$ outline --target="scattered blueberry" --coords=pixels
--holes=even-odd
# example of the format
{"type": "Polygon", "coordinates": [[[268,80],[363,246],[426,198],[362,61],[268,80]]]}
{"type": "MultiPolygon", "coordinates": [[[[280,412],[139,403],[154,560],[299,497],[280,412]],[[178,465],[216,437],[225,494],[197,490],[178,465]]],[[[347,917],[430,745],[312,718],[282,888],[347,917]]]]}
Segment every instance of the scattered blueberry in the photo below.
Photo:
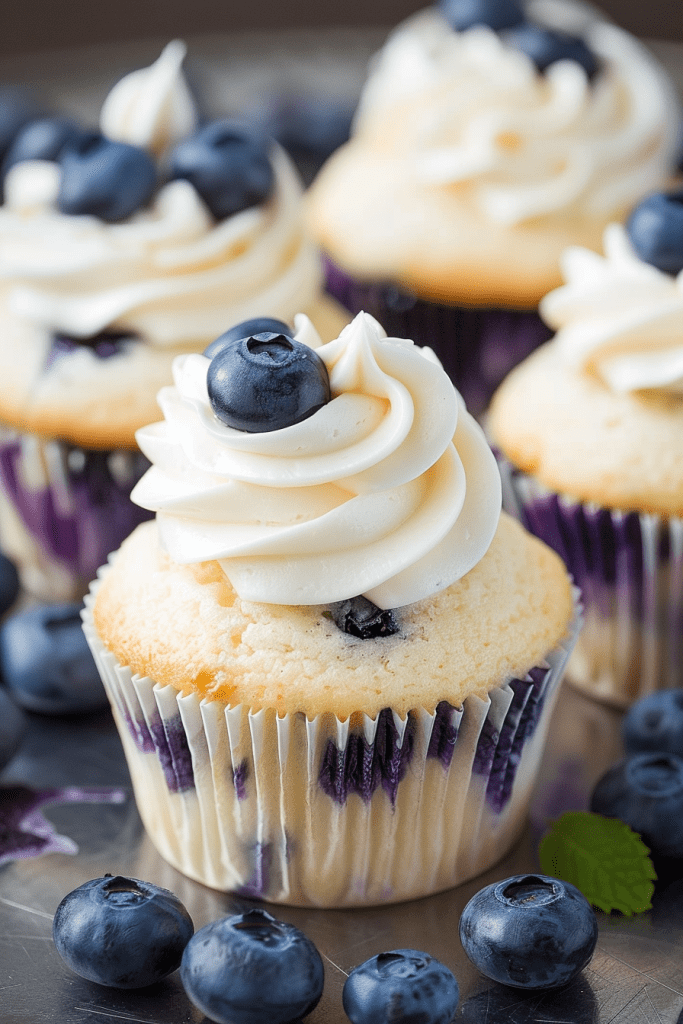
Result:
{"type": "Polygon", "coordinates": [[[480,890],[467,904],[460,919],[459,934],[465,953],[482,974],[495,981],[512,987],[526,989],[559,988],[573,979],[591,960],[598,937],[597,918],[590,904],[576,887],[567,882],[543,875],[518,875],[490,885],[480,890]]]}
{"type": "Polygon", "coordinates": [[[19,595],[20,583],[17,569],[13,562],[4,554],[0,552],[0,615],[4,615],[15,602],[19,595]]]}
{"type": "Polygon", "coordinates": [[[27,710],[50,714],[68,714],[88,712],[107,705],[107,698],[93,658],[83,633],[80,615],[82,606],[76,602],[56,605],[39,605],[17,613],[6,619],[0,627],[0,666],[4,682],[16,702],[27,710]]]}
{"type": "Polygon", "coordinates": [[[630,755],[608,770],[598,782],[591,797],[590,810],[607,817],[620,819],[641,836],[643,841],[655,855],[666,857],[683,857],[683,759],[671,753],[650,752],[630,755]]]}
{"type": "Polygon", "coordinates": [[[68,118],[58,116],[41,118],[31,121],[21,129],[10,146],[3,162],[2,173],[6,174],[9,168],[22,161],[36,159],[57,161],[64,147],[80,138],[83,133],[82,129],[68,118]]]}
{"type": "Polygon", "coordinates": [[[4,689],[0,687],[0,770],[6,766],[19,748],[26,726],[26,719],[19,707],[11,700],[4,689]]]}
{"type": "Polygon", "coordinates": [[[272,95],[261,101],[250,113],[250,122],[258,125],[263,134],[276,139],[292,158],[307,185],[329,156],[349,139],[356,104],[330,95],[311,96],[292,93],[272,95]]]}
{"type": "Polygon", "coordinates": [[[515,26],[524,20],[524,13],[522,5],[516,0],[439,0],[437,5],[440,11],[455,31],[464,31],[477,25],[485,25],[496,31],[501,31],[515,26]]]}
{"type": "Polygon", "coordinates": [[[631,213],[626,224],[627,234],[636,253],[640,259],[671,275],[677,275],[683,268],[683,189],[670,194],[656,193],[643,200],[631,213]]]}
{"type": "Polygon", "coordinates": [[[207,375],[207,387],[210,401],[216,417],[230,427],[247,432],[265,432],[284,428],[310,417],[330,399],[329,381],[325,365],[313,349],[282,334],[266,332],[245,338],[221,348],[210,364],[207,375]]]}
{"type": "Polygon", "coordinates": [[[40,116],[40,112],[30,95],[19,89],[12,87],[0,87],[0,161],[9,148],[18,132],[31,120],[40,116]]]}
{"type": "Polygon", "coordinates": [[[121,331],[105,330],[96,335],[80,338],[62,333],[53,334],[51,338],[51,344],[46,355],[44,369],[47,370],[62,357],[84,348],[91,350],[98,359],[107,359],[122,353],[129,344],[139,340],[131,331],[121,331]]]}
{"type": "Polygon", "coordinates": [[[452,1024],[458,1004],[459,990],[455,977],[446,966],[426,953],[412,949],[397,949],[376,955],[351,971],[344,985],[342,997],[343,1007],[352,1024],[452,1024]]]}
{"type": "Polygon", "coordinates": [[[58,952],[68,967],[81,977],[105,986],[122,989],[142,988],[161,980],[179,967],[184,950],[193,935],[194,927],[189,914],[181,902],[172,892],[141,880],[119,876],[106,875],[85,883],[69,893],[58,906],[53,923],[53,939],[58,952]]]}
{"type": "Polygon", "coordinates": [[[210,123],[174,148],[170,160],[170,178],[189,180],[216,219],[220,220],[262,203],[270,196],[274,186],[274,173],[270,160],[268,141],[257,136],[236,122],[227,120],[210,123]]]}
{"type": "Polygon", "coordinates": [[[636,701],[627,712],[622,722],[622,735],[627,754],[648,751],[672,753],[683,757],[683,689],[673,689],[654,692],[636,701]]]}
{"type": "Polygon", "coordinates": [[[277,920],[260,908],[242,914],[226,917],[207,925],[195,934],[188,944],[182,957],[181,979],[189,998],[200,1011],[218,1024],[289,1024],[310,1013],[318,1003],[323,991],[324,971],[321,957],[313,943],[293,925],[277,920]]]}
{"type": "Polygon", "coordinates": [[[214,341],[205,349],[203,354],[211,360],[222,349],[233,342],[262,333],[270,333],[281,334],[287,337],[292,337],[293,333],[291,327],[282,321],[269,317],[259,317],[239,323],[231,328],[214,341]]]}
{"type": "Polygon", "coordinates": [[[388,636],[398,633],[400,628],[391,610],[382,610],[361,595],[349,600],[336,603],[330,607],[330,615],[339,629],[348,634],[364,640],[388,636]]]}
{"type": "Polygon", "coordinates": [[[531,22],[523,22],[503,33],[504,41],[526,54],[535,64],[539,72],[543,72],[552,64],[561,60],[570,60],[582,65],[588,78],[592,79],[598,71],[598,60],[583,39],[557,30],[553,30],[531,22]]]}
{"type": "Polygon", "coordinates": [[[87,214],[96,216],[107,222],[121,221],[148,203],[155,189],[157,174],[154,162],[146,151],[138,147],[115,141],[94,133],[85,133],[65,147],[60,158],[61,178],[57,204],[61,212],[73,215],[87,214]]]}

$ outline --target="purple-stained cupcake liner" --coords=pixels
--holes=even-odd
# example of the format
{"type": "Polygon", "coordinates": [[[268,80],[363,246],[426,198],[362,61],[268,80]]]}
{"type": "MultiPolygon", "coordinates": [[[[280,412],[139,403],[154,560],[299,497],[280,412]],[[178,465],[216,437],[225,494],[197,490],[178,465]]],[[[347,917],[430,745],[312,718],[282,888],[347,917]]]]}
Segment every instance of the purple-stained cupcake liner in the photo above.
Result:
{"type": "Polygon", "coordinates": [[[24,588],[43,600],[67,600],[81,598],[110,552],[116,549],[134,528],[153,514],[131,503],[130,491],[150,465],[140,451],[97,451],[80,448],[62,441],[4,430],[0,436],[0,547],[17,563],[24,588]]]}
{"type": "Polygon", "coordinates": [[[470,694],[459,708],[442,701],[433,712],[417,707],[402,718],[388,706],[373,718],[360,712],[342,721],[330,712],[309,720],[301,713],[278,717],[273,709],[255,711],[186,694],[133,674],[102,644],[92,619],[98,580],[85,600],[84,629],[110,699],[131,774],[138,807],[148,833],[162,856],[181,872],[213,888],[284,904],[329,907],[368,905],[409,900],[455,886],[486,870],[506,854],[522,831],[561,677],[579,629],[578,591],[574,621],[565,639],[522,679],[507,678],[484,698],[470,694]]]}
{"type": "Polygon", "coordinates": [[[529,530],[547,543],[561,556],[582,593],[585,623],[567,670],[568,680],[591,696],[624,708],[643,695],[658,689],[683,687],[683,519],[607,509],[549,491],[533,478],[516,469],[497,452],[503,483],[503,507],[529,530]]]}
{"type": "Polygon", "coordinates": [[[330,260],[325,258],[326,289],[354,315],[363,309],[379,321],[389,336],[409,338],[419,345],[432,347],[463,398],[469,411],[478,417],[485,411],[495,390],[512,369],[551,337],[551,332],[535,310],[460,307],[423,300],[389,283],[366,283],[354,279],[330,260]]]}

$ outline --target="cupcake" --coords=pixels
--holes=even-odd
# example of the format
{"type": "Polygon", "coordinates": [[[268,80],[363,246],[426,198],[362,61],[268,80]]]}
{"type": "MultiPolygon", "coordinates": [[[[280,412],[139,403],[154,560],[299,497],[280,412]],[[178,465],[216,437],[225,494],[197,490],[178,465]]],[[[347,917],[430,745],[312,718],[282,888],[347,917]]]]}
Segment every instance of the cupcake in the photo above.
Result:
{"type": "Polygon", "coordinates": [[[185,46],[172,42],[156,64],[119,81],[103,104],[100,134],[44,120],[42,135],[33,121],[18,133],[5,159],[4,204],[0,209],[0,490],[0,534],[3,547],[20,565],[24,585],[43,598],[68,599],[82,595],[109,552],[148,514],[130,503],[130,490],[149,465],[136,446],[134,431],[157,416],[156,393],[171,380],[171,365],[178,352],[203,350],[228,322],[264,313],[288,322],[299,309],[307,312],[326,340],[334,338],[350,317],[322,291],[322,269],[318,253],[303,235],[300,179],[283,149],[231,122],[215,122],[199,128],[181,68],[185,46]]]}
{"type": "Polygon", "coordinates": [[[582,248],[568,249],[563,258],[565,285],[544,297],[540,312],[558,333],[512,372],[493,397],[489,418],[490,435],[500,452],[506,505],[532,531],[559,552],[582,591],[586,621],[568,670],[568,678],[590,695],[622,707],[654,689],[683,686],[683,365],[683,195],[652,194],[635,209],[626,226],[612,224],[604,234],[604,257],[582,248]]]}
{"type": "Polygon", "coordinates": [[[376,316],[387,330],[433,347],[475,416],[481,413],[506,372],[551,335],[536,311],[541,296],[560,284],[559,256],[572,243],[598,250],[606,224],[621,220],[638,199],[665,182],[674,169],[678,150],[680,113],[675,91],[664,71],[635,37],[599,19],[591,8],[563,0],[472,2],[444,0],[416,14],[396,28],[375,60],[355,117],[351,140],[334,154],[308,191],[307,220],[328,259],[328,288],[354,313],[362,308],[376,316]]]}
{"type": "Polygon", "coordinates": [[[132,495],[157,518],[138,527],[104,568],[86,600],[85,630],[110,698],[145,827],[161,854],[182,872],[212,887],[281,903],[331,907],[379,904],[419,897],[463,882],[502,858],[520,835],[561,675],[578,627],[575,594],[560,558],[501,511],[500,475],[486,439],[431,351],[386,335],[370,314],[360,314],[332,341],[324,345],[306,316],[296,316],[296,338],[273,333],[217,342],[211,356],[185,355],[174,360],[174,384],[158,395],[165,419],[138,432],[140,446],[153,464],[132,495]]]}

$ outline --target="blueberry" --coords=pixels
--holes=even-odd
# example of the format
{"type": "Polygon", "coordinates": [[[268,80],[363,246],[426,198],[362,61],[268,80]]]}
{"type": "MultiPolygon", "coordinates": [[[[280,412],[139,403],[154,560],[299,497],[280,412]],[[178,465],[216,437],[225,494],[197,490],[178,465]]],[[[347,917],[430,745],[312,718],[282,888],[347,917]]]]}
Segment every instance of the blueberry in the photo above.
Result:
{"type": "Polygon", "coordinates": [[[15,602],[19,595],[20,583],[17,569],[13,562],[4,554],[0,552],[0,615],[3,615],[15,602]]]}
{"type": "Polygon", "coordinates": [[[9,168],[22,161],[36,159],[57,161],[65,146],[78,140],[83,134],[82,130],[72,121],[64,117],[46,117],[31,121],[20,130],[8,150],[4,160],[2,170],[5,175],[9,168]]]}
{"type": "Polygon", "coordinates": [[[640,259],[671,275],[677,275],[683,268],[683,189],[670,194],[656,193],[643,200],[631,213],[626,224],[627,234],[636,253],[640,259]]]}
{"type": "Polygon", "coordinates": [[[655,692],[644,697],[634,703],[626,714],[622,722],[622,735],[627,754],[644,751],[667,752],[683,757],[683,689],[675,689],[655,692]]]}
{"type": "Polygon", "coordinates": [[[323,991],[324,971],[321,957],[313,943],[293,925],[277,920],[260,908],[241,914],[226,917],[201,928],[189,942],[182,957],[181,979],[189,998],[201,1012],[218,1024],[289,1024],[310,1013],[318,1003],[323,991]]]}
{"type": "Polygon", "coordinates": [[[223,348],[235,341],[239,341],[247,337],[262,333],[272,333],[279,334],[292,338],[293,332],[289,325],[277,319],[268,317],[258,317],[240,323],[231,328],[214,341],[205,349],[203,354],[211,359],[223,348]]]}
{"type": "Polygon", "coordinates": [[[620,819],[641,836],[643,841],[655,855],[667,857],[683,857],[683,758],[669,753],[650,752],[630,755],[611,768],[601,777],[593,791],[590,804],[591,810],[606,817],[620,819]]]}
{"type": "Polygon", "coordinates": [[[262,203],[270,196],[274,187],[274,173],[270,160],[269,143],[235,122],[227,120],[210,123],[174,148],[170,158],[170,178],[189,180],[216,219],[220,220],[262,203]]]}
{"type": "Polygon", "coordinates": [[[17,703],[28,710],[49,714],[67,714],[88,712],[107,705],[107,698],[91,653],[84,636],[80,617],[81,605],[76,602],[57,605],[39,605],[17,613],[5,620],[0,627],[0,666],[5,684],[17,703]]]}
{"type": "Polygon", "coordinates": [[[449,1024],[453,1021],[459,998],[458,984],[452,972],[443,964],[426,953],[412,949],[398,949],[376,955],[351,971],[344,985],[342,997],[343,1007],[352,1024],[449,1024]]]}
{"type": "Polygon", "coordinates": [[[515,26],[524,20],[523,6],[516,0],[439,0],[438,8],[454,30],[463,31],[478,25],[485,25],[496,31],[501,31],[515,26]]]}
{"type": "Polygon", "coordinates": [[[330,615],[339,629],[348,634],[364,640],[393,635],[399,632],[400,628],[391,610],[382,610],[361,595],[349,600],[339,602],[331,606],[330,615]]]}
{"type": "Polygon", "coordinates": [[[238,340],[221,349],[211,361],[207,375],[208,394],[215,415],[224,423],[236,429],[248,432],[262,432],[281,429],[299,422],[312,415],[330,399],[329,381],[325,365],[314,350],[282,334],[266,332],[238,340]]]}
{"type": "Polygon", "coordinates": [[[573,979],[591,960],[598,937],[597,918],[590,904],[579,890],[568,882],[542,875],[517,875],[483,888],[467,903],[460,920],[459,933],[465,953],[482,974],[499,983],[522,989],[560,988],[573,979]]]}
{"type": "Polygon", "coordinates": [[[2,159],[20,130],[31,120],[38,117],[40,113],[33,100],[28,94],[16,88],[3,86],[0,90],[0,160],[2,159]]]}
{"type": "Polygon", "coordinates": [[[583,39],[557,30],[553,30],[530,22],[523,22],[502,33],[505,42],[526,54],[535,64],[539,72],[543,72],[552,64],[561,60],[570,60],[582,65],[589,79],[594,77],[598,69],[598,60],[583,39]]]}
{"type": "Polygon", "coordinates": [[[150,200],[156,185],[156,169],[152,158],[142,148],[111,140],[94,133],[85,133],[65,147],[61,156],[61,180],[57,203],[61,212],[74,215],[87,214],[94,215],[107,222],[116,222],[125,219],[150,200]]]}
{"type": "Polygon", "coordinates": [[[12,758],[19,747],[26,728],[26,719],[22,712],[10,698],[4,689],[0,687],[0,769],[4,768],[12,758]]]}
{"type": "Polygon", "coordinates": [[[186,909],[173,893],[148,882],[120,876],[107,875],[87,882],[67,894],[58,906],[53,923],[53,939],[58,952],[69,968],[81,977],[105,986],[122,989],[142,988],[161,980],[179,967],[183,952],[194,932],[194,926],[186,909]]]}

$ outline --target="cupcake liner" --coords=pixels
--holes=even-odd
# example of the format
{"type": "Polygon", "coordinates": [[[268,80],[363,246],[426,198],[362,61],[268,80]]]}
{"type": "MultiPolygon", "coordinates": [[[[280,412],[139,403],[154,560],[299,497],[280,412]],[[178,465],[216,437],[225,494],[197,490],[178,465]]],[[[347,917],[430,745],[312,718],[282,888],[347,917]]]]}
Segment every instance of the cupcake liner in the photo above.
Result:
{"type": "Polygon", "coordinates": [[[568,680],[589,695],[624,709],[639,697],[658,689],[683,687],[683,519],[607,509],[553,493],[497,455],[503,481],[503,507],[527,528],[554,549],[562,558],[582,593],[585,623],[567,670],[568,680]]]}
{"type": "Polygon", "coordinates": [[[578,591],[575,618],[565,639],[522,679],[506,679],[484,699],[471,694],[458,709],[444,701],[432,712],[417,707],[403,718],[387,707],[373,718],[358,711],[344,721],[327,712],[309,721],[301,712],[279,717],[273,709],[255,711],[186,694],[133,674],[105,648],[94,627],[92,611],[99,580],[85,600],[84,629],[109,696],[129,766],[139,811],[152,841],[163,857],[181,872],[213,888],[285,904],[324,907],[358,906],[409,900],[455,886],[486,870],[505,855],[522,831],[559,683],[579,628],[578,591]]]}
{"type": "Polygon", "coordinates": [[[91,451],[60,441],[3,429],[0,435],[0,546],[18,565],[23,586],[34,595],[44,600],[68,600],[82,597],[100,566],[137,525],[153,515],[130,502],[130,491],[150,465],[140,451],[91,451]]]}
{"type": "Polygon", "coordinates": [[[352,278],[328,258],[325,262],[327,291],[355,315],[362,310],[374,316],[390,336],[411,338],[417,345],[432,347],[463,398],[469,411],[479,417],[487,407],[494,392],[510,370],[551,337],[551,332],[535,310],[462,307],[425,301],[390,284],[360,282],[352,278]]]}

